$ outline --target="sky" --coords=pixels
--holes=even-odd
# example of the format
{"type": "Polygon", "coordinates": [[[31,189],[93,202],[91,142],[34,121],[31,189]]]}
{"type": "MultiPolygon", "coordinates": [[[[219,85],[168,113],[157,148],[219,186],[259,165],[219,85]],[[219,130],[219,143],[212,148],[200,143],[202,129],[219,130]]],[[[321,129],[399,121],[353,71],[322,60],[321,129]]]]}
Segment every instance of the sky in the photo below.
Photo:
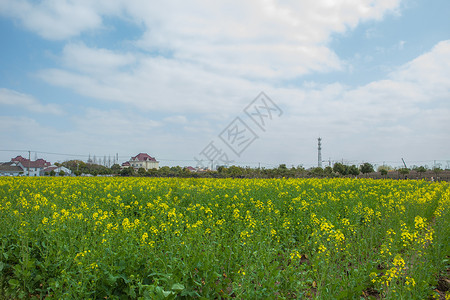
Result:
{"type": "Polygon", "coordinates": [[[403,158],[408,165],[450,167],[450,0],[302,0],[215,0],[168,1],[138,0],[0,0],[0,161],[8,161],[17,155],[43,158],[52,162],[76,159],[119,157],[120,164],[141,152],[154,156],[162,165],[205,166],[222,164],[272,168],[279,165],[312,167],[318,165],[318,137],[322,137],[322,158],[324,167],[337,161],[352,164],[366,163],[400,166],[403,158]]]}

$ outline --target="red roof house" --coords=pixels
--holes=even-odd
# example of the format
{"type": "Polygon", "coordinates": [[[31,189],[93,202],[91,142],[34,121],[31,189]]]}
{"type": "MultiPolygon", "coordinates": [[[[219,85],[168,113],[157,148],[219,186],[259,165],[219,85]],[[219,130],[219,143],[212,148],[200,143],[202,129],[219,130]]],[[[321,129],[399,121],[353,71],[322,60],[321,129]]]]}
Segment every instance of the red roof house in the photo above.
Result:
{"type": "Polygon", "coordinates": [[[40,173],[42,170],[51,166],[51,163],[43,159],[38,159],[34,161],[32,161],[21,156],[17,156],[17,157],[11,159],[11,162],[15,162],[18,165],[24,170],[26,175],[31,176],[40,176],[40,173]]]}
{"type": "Polygon", "coordinates": [[[154,169],[158,169],[159,167],[159,162],[153,157],[152,157],[146,153],[139,153],[139,154],[133,157],[131,157],[129,161],[122,164],[122,167],[133,167],[136,171],[140,168],[144,168],[145,170],[154,169]],[[124,165],[127,164],[126,166],[124,165]]]}
{"type": "Polygon", "coordinates": [[[152,161],[156,162],[156,159],[152,157],[146,153],[140,153],[134,157],[131,158],[130,161],[152,161]]]}

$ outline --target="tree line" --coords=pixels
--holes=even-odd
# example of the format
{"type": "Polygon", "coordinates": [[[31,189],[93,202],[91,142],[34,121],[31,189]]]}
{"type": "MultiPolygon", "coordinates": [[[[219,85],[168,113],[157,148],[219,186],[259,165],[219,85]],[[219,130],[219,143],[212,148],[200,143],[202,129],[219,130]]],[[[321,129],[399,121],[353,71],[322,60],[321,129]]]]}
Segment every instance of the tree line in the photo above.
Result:
{"type": "MultiPolygon", "coordinates": [[[[375,172],[374,166],[368,162],[358,165],[347,165],[338,162],[332,166],[326,166],[325,168],[317,167],[306,169],[302,166],[288,168],[284,163],[275,168],[255,168],[236,166],[220,166],[215,170],[205,170],[193,171],[185,167],[176,166],[172,167],[164,166],[158,169],[152,169],[146,170],[143,168],[136,170],[132,168],[122,168],[117,163],[109,168],[102,165],[87,163],[82,161],[72,160],[61,164],[73,172],[77,176],[89,174],[95,176],[99,175],[108,176],[128,176],[151,177],[194,177],[205,178],[209,177],[214,178],[284,178],[327,177],[355,177],[361,175],[367,176],[375,172]]],[[[423,173],[431,170],[424,166],[415,166],[410,169],[406,168],[396,169],[396,172],[405,176],[412,171],[423,173]]],[[[394,170],[391,166],[379,166],[377,170],[381,176],[385,176],[394,170]]],[[[443,170],[436,168],[432,169],[438,174],[443,170]]]]}

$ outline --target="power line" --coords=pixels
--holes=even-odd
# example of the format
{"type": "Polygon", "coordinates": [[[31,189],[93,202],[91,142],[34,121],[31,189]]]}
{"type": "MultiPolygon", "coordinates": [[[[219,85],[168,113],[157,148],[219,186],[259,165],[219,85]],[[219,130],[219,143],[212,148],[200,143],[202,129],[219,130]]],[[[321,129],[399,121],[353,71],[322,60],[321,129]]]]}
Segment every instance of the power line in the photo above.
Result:
{"type": "Polygon", "coordinates": [[[30,150],[8,150],[0,149],[1,152],[27,152],[30,150]]]}
{"type": "MultiPolygon", "coordinates": [[[[90,157],[90,154],[85,154],[63,153],[57,152],[41,151],[18,149],[0,149],[0,152],[18,152],[25,153],[32,152],[42,154],[54,155],[70,157],[75,157],[86,158],[90,157]]],[[[374,165],[387,164],[402,164],[401,160],[391,161],[381,161],[359,160],[345,160],[346,163],[357,164],[361,164],[365,162],[368,162],[374,165]]],[[[278,167],[280,163],[249,162],[251,161],[232,161],[232,164],[239,165],[253,165],[271,167],[278,167]]],[[[409,165],[424,164],[431,164],[435,165],[436,163],[441,164],[441,163],[449,165],[449,160],[442,159],[440,160],[432,160],[412,161],[408,161],[409,165]]],[[[194,159],[178,159],[162,158],[158,158],[158,161],[163,162],[184,162],[195,163],[198,162],[194,159]]],[[[310,166],[312,167],[316,166],[312,163],[303,164],[282,162],[287,165],[301,165],[306,167],[310,166]]],[[[131,157],[134,155],[120,155],[120,156],[116,154],[117,163],[119,159],[126,159],[131,157]]],[[[341,161],[341,159],[337,159],[331,160],[330,158],[330,162],[336,162],[341,161]]]]}

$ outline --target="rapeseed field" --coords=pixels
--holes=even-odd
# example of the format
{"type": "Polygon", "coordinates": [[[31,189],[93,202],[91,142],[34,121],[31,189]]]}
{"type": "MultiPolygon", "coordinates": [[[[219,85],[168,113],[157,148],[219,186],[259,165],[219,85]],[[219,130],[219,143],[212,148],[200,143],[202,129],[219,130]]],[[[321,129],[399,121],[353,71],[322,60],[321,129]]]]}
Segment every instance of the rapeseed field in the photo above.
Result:
{"type": "Polygon", "coordinates": [[[450,187],[448,183],[440,182],[351,179],[193,179],[167,178],[22,178],[0,177],[0,298],[17,299],[217,299],[225,298],[254,299],[418,299],[449,297],[439,286],[439,280],[448,276],[450,223],[450,187]]]}

